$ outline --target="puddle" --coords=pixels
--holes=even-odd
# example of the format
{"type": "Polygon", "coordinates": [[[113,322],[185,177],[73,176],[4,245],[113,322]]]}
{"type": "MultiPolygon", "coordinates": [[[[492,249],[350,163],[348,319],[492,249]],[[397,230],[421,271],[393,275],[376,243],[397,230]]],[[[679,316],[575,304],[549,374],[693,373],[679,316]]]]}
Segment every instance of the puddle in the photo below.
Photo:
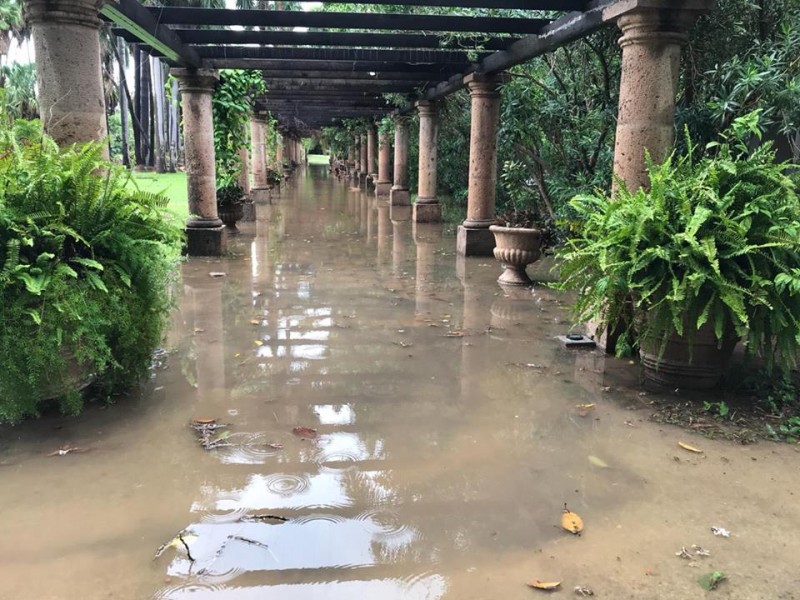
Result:
{"type": "Polygon", "coordinates": [[[276,205],[259,205],[258,222],[242,224],[230,241],[231,256],[221,260],[192,260],[185,264],[166,362],[136,396],[72,419],[52,416],[14,428],[0,428],[0,599],[156,599],[407,600],[530,598],[542,593],[524,586],[529,580],[561,580],[564,595],[583,584],[602,598],[701,598],[698,575],[720,569],[729,578],[714,592],[718,598],[800,599],[797,529],[800,524],[800,457],[794,447],[768,444],[742,448],[646,421],[647,411],[623,408],[643,404],[630,367],[592,351],[563,349],[553,338],[568,329],[567,299],[544,288],[507,295],[494,283],[500,267],[488,258],[456,260],[453,239],[435,226],[418,226],[312,167],[288,185],[276,205]],[[187,423],[195,417],[229,422],[229,446],[204,451],[187,423]],[[572,536],[558,527],[565,503],[586,521],[583,536],[572,536]],[[192,558],[173,546],[153,561],[154,550],[184,530],[192,558]],[[711,554],[685,561],[674,554],[696,543],[711,554]],[[91,450],[52,457],[47,455],[66,444],[91,450]],[[711,525],[731,530],[730,539],[714,537],[711,525]],[[681,440],[703,448],[694,455],[676,445],[681,440]],[[295,426],[317,430],[306,438],[292,433],[295,426]],[[254,514],[285,518],[252,521],[254,514]]]}

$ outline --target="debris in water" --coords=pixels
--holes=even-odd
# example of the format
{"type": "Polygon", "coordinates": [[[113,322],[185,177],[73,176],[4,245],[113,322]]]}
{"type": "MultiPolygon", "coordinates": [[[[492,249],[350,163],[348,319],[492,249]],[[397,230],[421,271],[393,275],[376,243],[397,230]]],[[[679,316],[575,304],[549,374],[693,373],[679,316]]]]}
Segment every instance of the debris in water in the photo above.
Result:
{"type": "Polygon", "coordinates": [[[71,453],[79,453],[88,452],[91,448],[86,448],[76,447],[69,445],[65,445],[60,448],[46,455],[50,457],[57,456],[64,456],[71,453]]]}
{"type": "Polygon", "coordinates": [[[223,272],[209,272],[209,276],[213,278],[218,278],[225,277],[227,273],[223,272]]]}
{"type": "Polygon", "coordinates": [[[584,597],[594,596],[594,591],[589,588],[585,586],[576,586],[574,589],[574,593],[579,596],[584,597]]]}
{"type": "Polygon", "coordinates": [[[161,556],[168,548],[172,547],[178,550],[183,550],[191,562],[195,560],[191,554],[189,545],[199,537],[188,530],[184,529],[177,534],[168,542],[160,546],[156,551],[153,560],[155,560],[161,556]]]}
{"type": "Polygon", "coordinates": [[[254,340],[254,344],[258,346],[261,346],[265,343],[261,340],[254,340]]]}
{"type": "Polygon", "coordinates": [[[396,342],[391,342],[395,345],[397,345],[403,348],[407,348],[413,346],[413,344],[408,342],[400,341],[399,342],[395,341],[396,342]]]}
{"type": "Polygon", "coordinates": [[[251,321],[250,319],[250,324],[255,325],[260,325],[261,323],[262,322],[258,319],[252,319],[251,321]]]}
{"type": "Polygon", "coordinates": [[[698,578],[698,582],[701,587],[707,591],[714,591],[722,581],[726,579],[726,575],[721,571],[715,571],[702,575],[698,578]]]}
{"type": "Polygon", "coordinates": [[[274,520],[281,522],[287,522],[290,520],[287,518],[282,516],[269,514],[258,514],[254,515],[247,515],[243,516],[238,519],[239,522],[261,522],[265,521],[274,520]]]}
{"type": "Polygon", "coordinates": [[[726,538],[730,538],[730,531],[722,527],[712,526],[711,531],[714,535],[726,538]]]}
{"type": "Polygon", "coordinates": [[[443,337],[458,338],[464,337],[464,333],[465,332],[461,331],[452,330],[445,333],[443,337]]]}
{"type": "Polygon", "coordinates": [[[684,559],[691,560],[696,556],[702,557],[706,557],[710,556],[710,552],[702,547],[697,545],[693,545],[688,548],[684,546],[677,552],[674,554],[677,556],[684,559]]]}
{"type": "Polygon", "coordinates": [[[703,450],[685,443],[681,441],[678,441],[678,445],[682,448],[688,451],[695,453],[703,453],[703,450]]]}
{"type": "Polygon", "coordinates": [[[299,426],[293,428],[292,432],[297,436],[304,438],[308,438],[313,439],[317,437],[317,430],[312,428],[299,426]]]}
{"type": "Polygon", "coordinates": [[[584,527],[583,519],[575,513],[571,512],[567,507],[567,504],[565,503],[562,515],[561,522],[562,527],[574,535],[580,535],[584,527]]]}
{"type": "Polygon", "coordinates": [[[588,459],[591,464],[600,468],[608,468],[608,464],[597,456],[590,455],[589,454],[588,459]]]}
{"type": "Polygon", "coordinates": [[[530,587],[537,589],[551,591],[556,589],[560,586],[561,582],[546,582],[538,580],[526,584],[530,587]]]}
{"type": "Polygon", "coordinates": [[[590,411],[594,409],[596,405],[593,402],[588,404],[580,404],[576,405],[576,409],[579,416],[584,417],[588,415],[590,411]]]}

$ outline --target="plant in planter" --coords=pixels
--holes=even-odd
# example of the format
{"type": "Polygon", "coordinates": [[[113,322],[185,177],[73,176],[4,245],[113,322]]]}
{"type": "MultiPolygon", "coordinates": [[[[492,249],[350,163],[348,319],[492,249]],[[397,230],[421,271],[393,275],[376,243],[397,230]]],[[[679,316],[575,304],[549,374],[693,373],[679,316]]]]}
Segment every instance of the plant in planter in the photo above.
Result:
{"type": "Polygon", "coordinates": [[[27,122],[14,127],[0,118],[0,325],[0,421],[14,422],[39,413],[47,400],[58,399],[64,412],[79,412],[84,396],[78,391],[91,381],[95,391],[107,394],[126,388],[147,373],[153,349],[160,343],[172,303],[169,288],[180,252],[181,233],[162,212],[168,200],[155,195],[133,191],[128,187],[129,173],[102,160],[103,145],[93,144],[61,150],[42,132],[40,123],[27,122]],[[34,125],[39,134],[29,135],[34,125]]]}
{"type": "Polygon", "coordinates": [[[498,224],[489,227],[494,235],[496,244],[493,252],[496,259],[501,262],[505,270],[498,279],[499,284],[515,286],[526,286],[532,283],[526,272],[526,267],[540,258],[545,243],[550,239],[550,228],[543,225],[535,210],[514,208],[500,214],[497,218],[498,224]]]}
{"type": "Polygon", "coordinates": [[[757,111],[736,120],[717,142],[709,144],[704,155],[687,139],[687,154],[670,156],[662,165],[649,164],[650,190],[629,191],[622,185],[613,198],[603,194],[577,196],[570,205],[584,221],[576,237],[569,240],[563,253],[562,286],[578,290],[575,312],[580,321],[598,320],[601,331],[620,325],[633,346],[640,348],[647,379],[675,386],[709,388],[719,384],[736,341],[744,338],[748,354],[760,356],[768,369],[778,367],[787,371],[793,366],[800,343],[800,201],[786,164],[776,163],[771,143],[752,144],[760,134],[757,111]]]}
{"type": "Polygon", "coordinates": [[[243,189],[235,179],[231,181],[225,182],[216,190],[218,216],[233,233],[238,231],[236,223],[243,218],[244,210],[245,195],[243,189]]]}

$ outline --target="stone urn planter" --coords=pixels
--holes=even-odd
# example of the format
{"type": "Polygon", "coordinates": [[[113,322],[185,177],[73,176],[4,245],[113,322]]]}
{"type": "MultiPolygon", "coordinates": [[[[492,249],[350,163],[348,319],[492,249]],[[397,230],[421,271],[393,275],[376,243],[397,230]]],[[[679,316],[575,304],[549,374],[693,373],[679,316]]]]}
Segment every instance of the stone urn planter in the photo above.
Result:
{"type": "Polygon", "coordinates": [[[61,354],[66,363],[66,368],[60,377],[53,377],[48,384],[39,390],[39,397],[40,401],[52,400],[73,392],[81,392],[95,381],[97,375],[94,370],[90,365],[79,363],[72,353],[62,349],[61,354]]]}
{"type": "Polygon", "coordinates": [[[494,234],[496,245],[493,252],[496,259],[500,261],[505,270],[497,280],[501,285],[522,286],[528,286],[533,283],[526,273],[526,266],[538,260],[541,254],[542,236],[542,230],[534,228],[496,226],[490,226],[490,230],[494,234]]]}
{"type": "Polygon", "coordinates": [[[673,333],[667,341],[662,353],[662,339],[643,340],[640,352],[646,381],[674,389],[678,388],[704,390],[715,388],[721,383],[728,369],[732,354],[738,340],[732,330],[728,332],[720,345],[717,340],[711,325],[707,323],[695,333],[691,343],[684,337],[673,333]]]}
{"type": "Polygon", "coordinates": [[[242,203],[230,205],[224,207],[218,206],[218,215],[228,229],[233,233],[238,232],[238,229],[236,223],[242,219],[244,214],[244,208],[242,203]]]}

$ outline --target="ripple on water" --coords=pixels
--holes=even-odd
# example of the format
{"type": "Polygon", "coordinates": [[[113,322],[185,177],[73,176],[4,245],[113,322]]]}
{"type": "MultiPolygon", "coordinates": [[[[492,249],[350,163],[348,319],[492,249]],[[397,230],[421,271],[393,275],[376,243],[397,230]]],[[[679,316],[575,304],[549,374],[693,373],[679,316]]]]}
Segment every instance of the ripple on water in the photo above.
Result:
{"type": "Polygon", "coordinates": [[[370,509],[359,514],[356,519],[367,531],[374,535],[381,537],[395,537],[404,536],[412,531],[406,524],[402,523],[400,517],[396,512],[386,509],[370,509]]]}
{"type": "Polygon", "coordinates": [[[292,519],[292,523],[301,525],[316,522],[325,522],[333,524],[340,524],[345,522],[346,520],[343,516],[327,513],[316,513],[311,515],[300,516],[292,519]]]}
{"type": "Polygon", "coordinates": [[[217,506],[229,504],[233,508],[223,509],[216,508],[199,510],[201,522],[218,524],[235,522],[247,515],[247,507],[241,506],[239,497],[235,495],[221,494],[214,497],[214,502],[217,506]]]}
{"type": "Polygon", "coordinates": [[[201,597],[205,595],[211,596],[213,594],[224,591],[224,587],[218,584],[208,582],[194,581],[165,587],[160,590],[154,595],[152,600],[179,600],[190,596],[194,598],[201,597]]]}
{"type": "Polygon", "coordinates": [[[282,473],[267,475],[264,479],[267,488],[271,492],[281,496],[288,497],[294,495],[303,493],[308,488],[309,484],[307,477],[300,476],[282,473]]]}
{"type": "Polygon", "coordinates": [[[284,450],[270,446],[276,441],[264,432],[252,433],[232,433],[227,439],[234,446],[223,447],[216,450],[219,461],[228,464],[262,464],[284,450]]]}

